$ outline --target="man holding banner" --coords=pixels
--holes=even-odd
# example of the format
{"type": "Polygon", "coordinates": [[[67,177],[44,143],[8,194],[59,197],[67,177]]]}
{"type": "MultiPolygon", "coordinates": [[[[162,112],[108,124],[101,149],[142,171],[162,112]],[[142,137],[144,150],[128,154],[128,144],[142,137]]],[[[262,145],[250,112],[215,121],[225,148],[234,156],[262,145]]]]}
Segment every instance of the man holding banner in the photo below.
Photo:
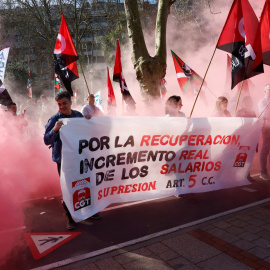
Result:
{"type": "MultiPolygon", "coordinates": [[[[59,108],[59,111],[49,119],[45,127],[44,142],[46,145],[50,145],[52,148],[52,160],[57,163],[57,169],[60,176],[61,170],[61,159],[62,143],[60,138],[59,131],[63,124],[62,118],[72,118],[83,117],[83,115],[79,112],[71,109],[72,102],[71,99],[71,95],[66,91],[65,91],[58,94],[55,98],[59,108]]],[[[76,225],[64,201],[63,202],[63,206],[65,210],[68,220],[66,227],[69,230],[75,229],[76,225]]],[[[97,215],[91,216],[96,219],[100,218],[99,214],[95,214],[97,215]]]]}
{"type": "MultiPolygon", "coordinates": [[[[46,145],[50,145],[52,148],[52,160],[57,163],[57,167],[59,175],[61,171],[61,155],[62,143],[60,138],[59,131],[63,124],[63,122],[59,119],[66,118],[83,117],[83,115],[79,112],[71,109],[72,102],[71,99],[71,95],[66,91],[65,91],[58,94],[55,98],[59,108],[59,111],[49,119],[45,127],[44,142],[46,145]]],[[[63,206],[65,210],[68,220],[66,227],[69,230],[75,229],[76,225],[64,201],[63,202],[63,206]]]]}

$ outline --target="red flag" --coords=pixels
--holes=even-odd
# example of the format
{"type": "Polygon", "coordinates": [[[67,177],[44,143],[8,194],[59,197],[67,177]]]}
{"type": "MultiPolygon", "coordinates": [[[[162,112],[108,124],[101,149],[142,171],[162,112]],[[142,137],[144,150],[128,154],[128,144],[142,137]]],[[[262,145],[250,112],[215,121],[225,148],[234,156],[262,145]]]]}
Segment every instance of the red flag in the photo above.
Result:
{"type": "Polygon", "coordinates": [[[76,61],[79,58],[77,53],[70,34],[63,14],[62,15],[62,19],[54,50],[54,57],[55,73],[59,75],[67,91],[73,96],[73,92],[71,86],[71,82],[79,77],[78,72],[76,61]]]}
{"type": "Polygon", "coordinates": [[[123,75],[121,61],[121,53],[118,39],[117,41],[117,44],[115,60],[114,68],[113,81],[118,82],[119,82],[120,86],[121,92],[123,96],[124,101],[128,104],[135,104],[135,102],[130,93],[127,86],[125,79],[123,75]]]}
{"type": "Polygon", "coordinates": [[[107,66],[107,81],[108,97],[108,107],[113,106],[111,107],[116,106],[116,101],[112,85],[109,74],[109,70],[107,66]]]}
{"type": "Polygon", "coordinates": [[[260,21],[261,41],[263,57],[263,63],[267,65],[270,65],[270,19],[269,21],[270,13],[270,1],[268,0],[266,0],[261,16],[260,21]]]}
{"type": "MultiPolygon", "coordinates": [[[[201,85],[203,79],[192,69],[185,63],[171,50],[172,55],[174,63],[177,76],[177,79],[180,87],[184,94],[192,93],[192,95],[193,95],[197,94],[198,90],[201,85]]],[[[207,86],[206,82],[204,82],[204,86],[207,86]]]]}
{"type": "Polygon", "coordinates": [[[240,82],[246,79],[250,78],[263,72],[263,66],[260,33],[258,20],[252,8],[247,0],[234,0],[231,9],[216,46],[219,49],[232,53],[232,82],[231,89],[240,82]]]}

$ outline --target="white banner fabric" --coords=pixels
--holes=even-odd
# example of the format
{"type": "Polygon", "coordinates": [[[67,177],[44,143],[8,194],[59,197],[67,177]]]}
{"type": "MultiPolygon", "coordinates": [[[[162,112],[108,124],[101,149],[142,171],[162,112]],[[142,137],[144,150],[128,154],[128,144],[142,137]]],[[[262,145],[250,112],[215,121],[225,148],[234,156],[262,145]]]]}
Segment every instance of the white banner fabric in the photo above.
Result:
{"type": "Polygon", "coordinates": [[[247,177],[252,162],[262,126],[262,122],[256,118],[194,118],[190,119],[174,117],[94,117],[89,120],[83,119],[63,119],[64,125],[59,132],[62,142],[62,153],[61,186],[64,200],[73,217],[76,222],[86,219],[111,204],[116,203],[157,198],[180,194],[205,192],[249,184],[247,177]]]}
{"type": "Polygon", "coordinates": [[[10,47],[6,48],[0,51],[0,79],[4,84],[4,78],[6,67],[9,51],[10,47]]]}

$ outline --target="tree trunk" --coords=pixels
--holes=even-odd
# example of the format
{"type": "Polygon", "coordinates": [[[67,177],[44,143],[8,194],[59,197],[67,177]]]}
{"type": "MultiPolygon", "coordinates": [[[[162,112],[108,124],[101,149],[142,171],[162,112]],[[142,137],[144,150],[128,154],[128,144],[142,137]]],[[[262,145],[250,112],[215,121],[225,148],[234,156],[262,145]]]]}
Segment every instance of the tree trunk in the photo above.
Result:
{"type": "Polygon", "coordinates": [[[140,20],[137,1],[131,0],[125,0],[125,11],[127,19],[127,24],[128,32],[132,49],[132,60],[136,74],[137,80],[139,81],[142,97],[148,104],[150,100],[160,98],[160,80],[165,77],[166,71],[166,30],[167,20],[170,10],[170,6],[176,1],[172,0],[159,0],[156,24],[155,54],[154,58],[150,56],[146,47],[140,20]]]}

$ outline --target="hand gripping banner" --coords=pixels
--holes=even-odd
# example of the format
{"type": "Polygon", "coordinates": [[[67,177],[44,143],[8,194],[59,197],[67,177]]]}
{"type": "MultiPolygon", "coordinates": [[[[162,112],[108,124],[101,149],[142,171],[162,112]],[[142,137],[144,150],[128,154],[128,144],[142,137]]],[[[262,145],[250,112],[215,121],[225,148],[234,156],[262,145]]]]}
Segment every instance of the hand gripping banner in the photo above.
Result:
{"type": "Polygon", "coordinates": [[[63,119],[64,125],[59,132],[62,142],[62,151],[61,186],[64,200],[76,222],[80,221],[89,217],[113,203],[133,201],[157,198],[180,194],[205,192],[249,184],[246,178],[251,166],[263,122],[255,118],[221,118],[198,118],[134,117],[95,117],[90,120],[82,119],[63,119]]]}

